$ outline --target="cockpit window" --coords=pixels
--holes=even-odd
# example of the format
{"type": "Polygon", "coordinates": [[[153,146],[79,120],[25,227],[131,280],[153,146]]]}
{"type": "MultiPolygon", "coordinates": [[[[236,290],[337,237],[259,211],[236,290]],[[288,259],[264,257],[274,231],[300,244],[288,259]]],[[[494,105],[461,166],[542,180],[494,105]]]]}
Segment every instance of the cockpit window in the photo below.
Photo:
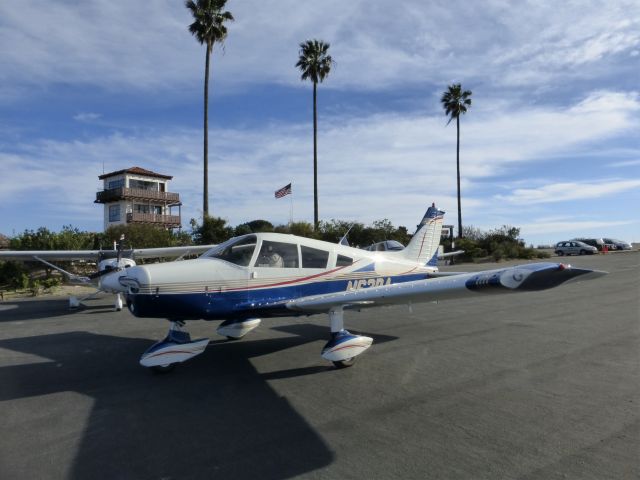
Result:
{"type": "Polygon", "coordinates": [[[203,257],[220,259],[239,266],[248,266],[250,262],[257,243],[257,239],[255,235],[248,235],[231,239],[213,248],[203,255],[203,257]]]}

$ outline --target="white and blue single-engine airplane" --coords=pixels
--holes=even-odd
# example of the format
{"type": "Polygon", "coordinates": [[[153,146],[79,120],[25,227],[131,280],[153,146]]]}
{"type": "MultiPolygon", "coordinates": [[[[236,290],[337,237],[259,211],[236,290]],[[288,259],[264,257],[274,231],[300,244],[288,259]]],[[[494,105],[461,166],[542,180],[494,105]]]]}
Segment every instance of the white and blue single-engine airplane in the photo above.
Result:
{"type": "Polygon", "coordinates": [[[351,333],[344,328],[344,311],[393,304],[407,304],[487,294],[543,290],[555,287],[570,280],[601,276],[605,273],[554,263],[535,263],[472,273],[439,272],[436,263],[444,213],[432,205],[427,211],[411,241],[404,249],[392,251],[371,251],[286,234],[264,233],[250,234],[234,238],[213,248],[195,260],[130,267],[117,275],[111,275],[104,281],[127,288],[127,305],[132,314],[139,317],[162,317],[172,322],[168,335],[142,355],[140,364],[159,370],[166,370],[204,351],[210,339],[192,340],[183,328],[187,320],[222,320],[216,331],[221,335],[233,339],[241,338],[260,324],[262,318],[328,313],[331,336],[322,350],[322,357],[340,367],[348,366],[373,343],[372,338],[351,333]]]}
{"type": "MultiPolygon", "coordinates": [[[[122,294],[126,293],[126,288],[117,282],[117,278],[122,275],[122,271],[136,265],[136,259],[164,258],[179,258],[187,256],[200,254],[211,249],[215,245],[193,246],[185,246],[154,248],[123,249],[124,236],[118,243],[114,242],[113,250],[76,250],[0,251],[0,261],[5,260],[39,262],[62,273],[67,283],[72,285],[91,286],[96,287],[96,292],[91,294],[88,298],[100,292],[111,293],[115,295],[115,309],[119,312],[123,307],[122,294]],[[77,261],[80,260],[96,263],[96,271],[87,276],[79,275],[70,272],[51,262],[77,261]]],[[[72,295],[69,299],[69,308],[77,308],[82,300],[72,295]]]]}

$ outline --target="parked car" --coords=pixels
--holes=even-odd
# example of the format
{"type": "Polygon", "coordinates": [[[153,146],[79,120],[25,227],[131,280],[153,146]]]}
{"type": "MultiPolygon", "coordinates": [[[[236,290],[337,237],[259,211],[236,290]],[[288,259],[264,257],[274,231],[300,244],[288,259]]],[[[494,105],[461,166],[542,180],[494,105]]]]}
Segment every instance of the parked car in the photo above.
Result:
{"type": "Polygon", "coordinates": [[[597,248],[580,241],[571,240],[573,241],[566,241],[558,242],[555,247],[555,253],[560,256],[567,255],[577,255],[594,254],[598,252],[597,248]]]}
{"type": "MultiPolygon", "coordinates": [[[[600,238],[575,238],[571,240],[574,241],[579,241],[597,248],[597,250],[601,251],[605,245],[604,239],[600,238]]],[[[608,248],[613,248],[610,246],[608,246],[608,248]]]]}
{"type": "Polygon", "coordinates": [[[630,250],[632,249],[632,245],[628,242],[621,240],[609,238],[605,238],[603,239],[605,243],[605,244],[609,244],[613,246],[614,247],[610,247],[610,248],[618,250],[630,250]]]}

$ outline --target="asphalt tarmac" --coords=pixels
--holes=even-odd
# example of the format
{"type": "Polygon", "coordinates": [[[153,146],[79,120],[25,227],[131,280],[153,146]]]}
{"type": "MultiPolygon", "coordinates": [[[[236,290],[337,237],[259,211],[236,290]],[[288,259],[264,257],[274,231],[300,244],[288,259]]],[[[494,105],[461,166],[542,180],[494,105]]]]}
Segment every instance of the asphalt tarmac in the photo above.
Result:
{"type": "MultiPolygon", "coordinates": [[[[65,298],[0,302],[0,479],[546,479],[640,479],[640,252],[562,259],[572,264],[610,271],[605,278],[562,286],[552,291],[498,296],[479,296],[463,300],[346,313],[346,328],[373,336],[374,344],[351,369],[335,370],[319,357],[329,332],[325,316],[268,320],[242,341],[232,342],[214,339],[205,353],[165,375],[155,375],[138,365],[139,354],[166,334],[168,324],[162,320],[135,318],[126,311],[114,313],[110,296],[89,301],[84,309],[70,313],[65,298]]],[[[192,338],[215,335],[216,323],[197,322],[188,325],[192,338]]],[[[464,270],[493,268],[493,264],[447,267],[464,270]]]]}

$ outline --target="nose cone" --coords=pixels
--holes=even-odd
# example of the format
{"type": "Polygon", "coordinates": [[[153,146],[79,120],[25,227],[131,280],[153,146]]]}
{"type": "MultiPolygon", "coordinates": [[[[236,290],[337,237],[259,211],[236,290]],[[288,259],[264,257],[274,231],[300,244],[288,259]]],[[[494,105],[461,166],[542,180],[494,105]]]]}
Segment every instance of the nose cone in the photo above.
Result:
{"type": "Polygon", "coordinates": [[[151,281],[151,277],[148,266],[137,266],[126,269],[125,276],[120,283],[128,286],[133,287],[139,288],[142,286],[149,286],[151,281]]]}
{"type": "Polygon", "coordinates": [[[187,263],[188,261],[182,261],[138,266],[127,269],[127,276],[118,280],[128,288],[127,303],[130,312],[137,317],[146,317],[180,319],[202,318],[199,299],[199,284],[191,284],[194,272],[202,263],[187,263]]]}
{"type": "Polygon", "coordinates": [[[104,291],[112,293],[119,293],[126,292],[126,287],[120,284],[119,278],[127,275],[127,272],[123,271],[114,271],[106,274],[101,277],[99,283],[99,288],[104,291]]]}

